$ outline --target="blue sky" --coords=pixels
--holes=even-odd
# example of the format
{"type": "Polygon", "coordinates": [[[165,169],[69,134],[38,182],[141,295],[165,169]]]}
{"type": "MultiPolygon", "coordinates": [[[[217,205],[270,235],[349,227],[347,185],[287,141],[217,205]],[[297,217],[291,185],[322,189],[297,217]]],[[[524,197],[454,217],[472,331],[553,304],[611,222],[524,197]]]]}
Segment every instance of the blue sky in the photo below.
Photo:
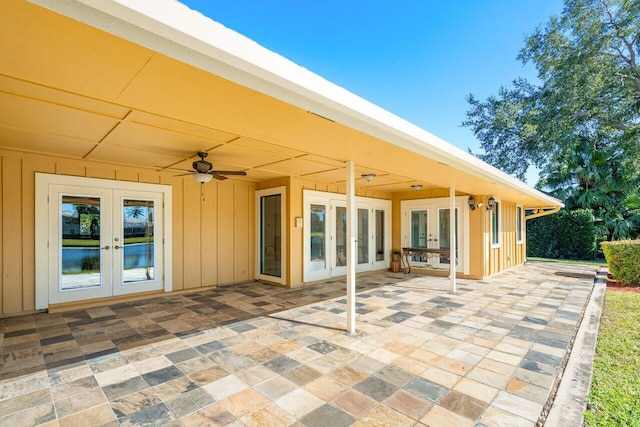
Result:
{"type": "MultiPolygon", "coordinates": [[[[524,38],[551,17],[562,13],[562,0],[424,0],[420,1],[342,0],[236,0],[232,1],[180,0],[185,4],[323,77],[417,125],[461,148],[478,151],[479,143],[469,129],[460,127],[468,107],[465,97],[471,93],[483,100],[519,76],[535,81],[537,72],[531,64],[524,66],[515,58],[524,44],[524,38]]],[[[535,174],[529,174],[527,181],[534,185],[535,174]]]]}

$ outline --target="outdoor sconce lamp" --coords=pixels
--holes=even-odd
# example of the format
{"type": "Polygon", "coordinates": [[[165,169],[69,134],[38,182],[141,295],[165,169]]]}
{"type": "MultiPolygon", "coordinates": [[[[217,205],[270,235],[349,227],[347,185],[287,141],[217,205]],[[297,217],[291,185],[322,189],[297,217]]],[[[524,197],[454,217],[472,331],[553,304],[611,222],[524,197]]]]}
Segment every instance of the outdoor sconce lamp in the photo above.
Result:
{"type": "Polygon", "coordinates": [[[362,174],[361,177],[367,182],[371,182],[376,176],[377,175],[373,173],[370,173],[366,174],[362,174]]]}
{"type": "Polygon", "coordinates": [[[478,203],[476,206],[475,201],[475,197],[472,195],[470,195],[468,200],[468,204],[471,211],[475,210],[477,208],[481,208],[483,205],[483,203],[478,203]]]}
{"type": "Polygon", "coordinates": [[[487,202],[487,210],[492,211],[495,207],[495,200],[493,196],[490,196],[490,197],[487,202]]]}
{"type": "Polygon", "coordinates": [[[413,184],[415,185],[411,185],[411,188],[416,191],[421,190],[423,187],[423,185],[419,184],[413,184]]]}

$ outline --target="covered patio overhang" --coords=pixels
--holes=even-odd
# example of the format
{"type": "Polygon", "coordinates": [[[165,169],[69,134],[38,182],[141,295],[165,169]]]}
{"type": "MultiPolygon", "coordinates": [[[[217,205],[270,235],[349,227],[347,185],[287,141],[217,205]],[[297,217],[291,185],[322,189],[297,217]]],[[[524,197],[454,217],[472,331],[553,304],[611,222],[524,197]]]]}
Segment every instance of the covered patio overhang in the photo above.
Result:
{"type": "MultiPolygon", "coordinates": [[[[177,174],[165,168],[190,169],[198,151],[207,151],[215,169],[246,171],[246,176],[234,178],[259,183],[290,177],[335,185],[352,198],[356,191],[405,192],[418,183],[425,189],[448,189],[452,202],[456,193],[500,197],[524,206],[527,212],[552,212],[562,206],[561,202],[534,189],[431,134],[333,84],[175,1],[97,0],[5,0],[0,20],[0,53],[4,59],[0,65],[0,150],[111,165],[124,165],[170,176],[177,174]],[[376,179],[368,183],[360,175],[375,173],[376,179]]],[[[452,291],[455,285],[455,271],[452,275],[452,291]]]]}
{"type": "Polygon", "coordinates": [[[9,0],[3,3],[0,49],[5,59],[0,70],[1,148],[100,162],[124,164],[157,170],[157,166],[189,168],[198,150],[208,151],[216,168],[246,170],[248,180],[259,182],[289,175],[345,185],[345,161],[355,161],[356,187],[387,191],[405,191],[413,184],[422,184],[426,188],[452,188],[468,194],[493,194],[534,209],[558,206],[560,202],[539,192],[452,145],[358,97],[177,2],[40,0],[31,2],[9,0]],[[376,173],[376,180],[368,183],[359,177],[366,173],[376,173]]]}

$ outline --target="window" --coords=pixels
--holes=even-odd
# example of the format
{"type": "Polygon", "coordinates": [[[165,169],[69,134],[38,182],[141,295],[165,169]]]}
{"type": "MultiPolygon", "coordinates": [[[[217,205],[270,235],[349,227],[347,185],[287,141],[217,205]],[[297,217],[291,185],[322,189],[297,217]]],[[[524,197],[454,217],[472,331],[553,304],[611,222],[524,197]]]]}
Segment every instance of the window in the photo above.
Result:
{"type": "Polygon", "coordinates": [[[491,241],[492,247],[498,247],[500,244],[500,203],[497,201],[495,201],[495,206],[493,210],[491,210],[491,241]]]}
{"type": "Polygon", "coordinates": [[[523,243],[523,210],[522,206],[517,206],[516,209],[516,241],[519,245],[523,243]]]}

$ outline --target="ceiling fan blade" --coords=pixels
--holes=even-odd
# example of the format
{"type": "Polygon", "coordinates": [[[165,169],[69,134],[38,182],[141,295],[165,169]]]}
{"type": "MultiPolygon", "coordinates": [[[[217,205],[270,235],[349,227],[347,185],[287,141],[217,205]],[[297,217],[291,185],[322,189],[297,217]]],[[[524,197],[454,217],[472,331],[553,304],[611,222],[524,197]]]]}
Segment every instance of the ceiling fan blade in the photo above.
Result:
{"type": "Polygon", "coordinates": [[[217,180],[224,180],[229,179],[226,176],[220,175],[216,173],[211,173],[212,177],[217,180]]]}
{"type": "Polygon", "coordinates": [[[211,172],[215,174],[226,175],[231,175],[242,176],[246,176],[246,172],[242,171],[228,171],[216,170],[211,172]]]}
{"type": "Polygon", "coordinates": [[[183,176],[192,175],[194,174],[194,172],[191,172],[182,174],[174,175],[174,177],[179,177],[183,176]]]}
{"type": "Polygon", "coordinates": [[[178,168],[166,167],[156,165],[155,167],[164,170],[182,171],[185,172],[193,172],[190,170],[178,168]]]}

